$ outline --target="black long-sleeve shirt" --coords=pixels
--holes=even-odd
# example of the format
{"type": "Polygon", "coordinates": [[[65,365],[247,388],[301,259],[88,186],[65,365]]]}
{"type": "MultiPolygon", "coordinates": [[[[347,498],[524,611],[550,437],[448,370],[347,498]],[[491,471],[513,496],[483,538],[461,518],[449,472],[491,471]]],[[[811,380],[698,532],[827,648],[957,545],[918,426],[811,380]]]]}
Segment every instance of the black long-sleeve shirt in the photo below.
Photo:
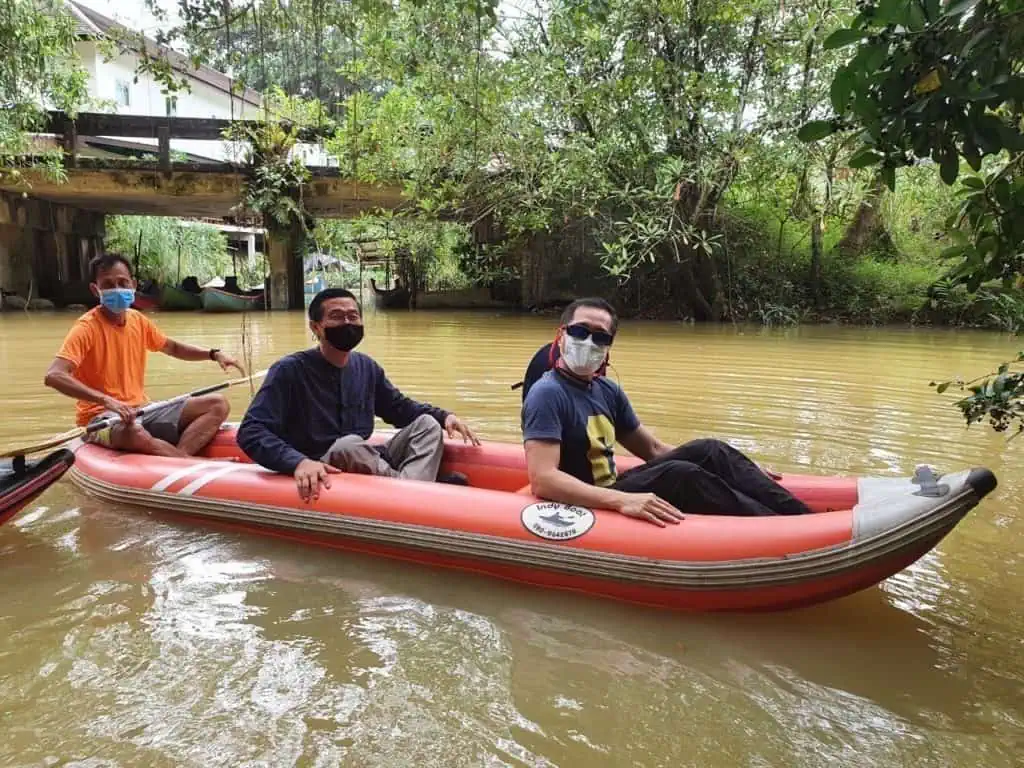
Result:
{"type": "Polygon", "coordinates": [[[318,461],[337,438],[356,433],[366,440],[373,433],[375,416],[396,427],[405,427],[422,414],[430,414],[443,426],[448,413],[431,405],[417,402],[403,395],[387,378],[381,366],[368,356],[354,352],[350,354],[346,365],[342,369],[329,362],[318,349],[309,349],[286,356],[273,365],[247,411],[237,433],[237,444],[253,461],[276,472],[293,474],[298,464],[307,457],[318,461]]]}

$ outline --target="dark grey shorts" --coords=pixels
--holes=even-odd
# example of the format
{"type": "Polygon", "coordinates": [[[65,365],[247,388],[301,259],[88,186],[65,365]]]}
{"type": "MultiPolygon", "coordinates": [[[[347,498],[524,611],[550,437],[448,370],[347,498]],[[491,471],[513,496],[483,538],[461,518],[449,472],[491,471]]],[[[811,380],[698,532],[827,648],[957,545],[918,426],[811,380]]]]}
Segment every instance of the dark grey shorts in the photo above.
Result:
{"type": "MultiPolygon", "coordinates": [[[[136,420],[149,434],[158,439],[176,445],[180,438],[180,425],[181,415],[187,401],[183,399],[154,409],[136,420]]],[[[86,441],[110,447],[112,427],[108,427],[88,436],[86,441]]],[[[90,424],[115,415],[112,411],[106,411],[90,420],[90,424]]]]}

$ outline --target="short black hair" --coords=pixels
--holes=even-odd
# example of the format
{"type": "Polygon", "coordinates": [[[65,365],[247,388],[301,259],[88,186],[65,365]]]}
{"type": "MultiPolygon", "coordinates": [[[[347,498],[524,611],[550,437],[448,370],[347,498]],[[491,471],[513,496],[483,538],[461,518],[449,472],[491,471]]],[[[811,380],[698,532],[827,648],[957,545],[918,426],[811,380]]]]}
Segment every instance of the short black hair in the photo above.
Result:
{"type": "Polygon", "coordinates": [[[356,296],[349,290],[342,288],[326,288],[317,293],[311,301],[308,310],[309,319],[314,322],[321,322],[323,315],[322,305],[325,301],[337,298],[348,298],[353,300],[361,313],[361,306],[356,296]]]}
{"type": "Polygon", "coordinates": [[[618,317],[614,308],[609,302],[602,298],[598,297],[589,297],[575,300],[568,305],[563,311],[560,321],[561,325],[565,326],[570,325],[577,310],[582,307],[589,307],[607,312],[611,318],[611,332],[613,335],[617,332],[618,324],[618,317]]]}
{"type": "Polygon", "coordinates": [[[90,261],[89,266],[90,281],[95,283],[100,272],[105,271],[113,267],[119,263],[124,265],[127,269],[130,275],[134,276],[132,266],[129,260],[123,255],[116,253],[107,253],[95,257],[90,261]]]}

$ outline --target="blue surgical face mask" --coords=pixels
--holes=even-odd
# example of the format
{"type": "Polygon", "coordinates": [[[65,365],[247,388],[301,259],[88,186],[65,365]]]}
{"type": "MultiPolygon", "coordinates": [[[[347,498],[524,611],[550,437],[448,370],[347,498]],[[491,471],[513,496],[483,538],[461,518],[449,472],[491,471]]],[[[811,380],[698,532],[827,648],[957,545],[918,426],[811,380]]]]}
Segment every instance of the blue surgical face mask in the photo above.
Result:
{"type": "Polygon", "coordinates": [[[114,288],[100,291],[100,301],[103,307],[109,311],[118,314],[123,313],[129,309],[134,300],[135,294],[134,289],[128,288],[114,288]]]}

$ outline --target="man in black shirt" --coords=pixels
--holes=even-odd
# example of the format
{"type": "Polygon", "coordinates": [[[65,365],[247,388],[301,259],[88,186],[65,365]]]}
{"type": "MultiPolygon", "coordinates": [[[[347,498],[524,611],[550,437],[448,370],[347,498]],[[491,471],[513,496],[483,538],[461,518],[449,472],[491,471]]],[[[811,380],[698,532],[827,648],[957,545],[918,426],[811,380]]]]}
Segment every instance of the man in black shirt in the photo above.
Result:
{"type": "Polygon", "coordinates": [[[238,445],[252,460],[274,471],[294,476],[302,499],[318,498],[319,486],[330,487],[329,474],[341,471],[408,479],[466,484],[465,477],[457,473],[437,477],[443,453],[444,430],[452,438],[457,432],[467,441],[480,444],[476,436],[455,414],[406,397],[389,381],[380,365],[368,356],[352,351],[363,338],[362,312],[354,295],[345,289],[329,288],[318,293],[309,305],[309,327],[319,341],[318,347],[288,355],[274,364],[252,402],[237,432],[238,445]],[[375,415],[401,430],[388,442],[378,447],[366,442],[373,432],[375,415]]]}

